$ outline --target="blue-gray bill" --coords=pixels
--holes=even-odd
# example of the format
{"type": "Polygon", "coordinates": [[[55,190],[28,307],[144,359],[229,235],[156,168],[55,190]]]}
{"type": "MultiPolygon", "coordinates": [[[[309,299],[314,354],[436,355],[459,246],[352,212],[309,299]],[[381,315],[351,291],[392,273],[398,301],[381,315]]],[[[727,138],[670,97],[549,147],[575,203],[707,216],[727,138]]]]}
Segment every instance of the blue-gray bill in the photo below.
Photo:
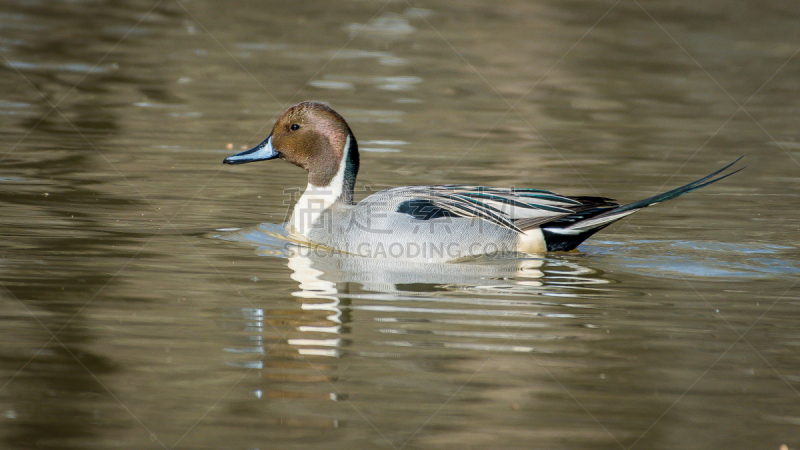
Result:
{"type": "Polygon", "coordinates": [[[223,160],[223,164],[241,164],[258,161],[274,159],[280,157],[280,153],[276,152],[271,145],[271,134],[266,140],[254,148],[235,155],[229,156],[223,160]]]}

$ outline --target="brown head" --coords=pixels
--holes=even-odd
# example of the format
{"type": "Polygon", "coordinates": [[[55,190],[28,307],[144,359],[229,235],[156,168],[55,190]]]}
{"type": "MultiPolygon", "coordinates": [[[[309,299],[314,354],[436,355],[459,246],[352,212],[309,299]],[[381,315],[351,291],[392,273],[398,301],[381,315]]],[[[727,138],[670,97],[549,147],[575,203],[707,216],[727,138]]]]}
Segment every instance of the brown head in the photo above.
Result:
{"type": "Polygon", "coordinates": [[[330,188],[337,191],[342,187],[343,200],[350,201],[359,163],[357,143],[346,121],[330,107],[320,103],[305,101],[289,108],[277,120],[268,138],[253,149],[226,158],[223,162],[227,164],[238,164],[278,158],[283,159],[305,169],[309,174],[309,184],[319,188],[330,188]],[[331,184],[343,183],[337,186],[331,184]]]}

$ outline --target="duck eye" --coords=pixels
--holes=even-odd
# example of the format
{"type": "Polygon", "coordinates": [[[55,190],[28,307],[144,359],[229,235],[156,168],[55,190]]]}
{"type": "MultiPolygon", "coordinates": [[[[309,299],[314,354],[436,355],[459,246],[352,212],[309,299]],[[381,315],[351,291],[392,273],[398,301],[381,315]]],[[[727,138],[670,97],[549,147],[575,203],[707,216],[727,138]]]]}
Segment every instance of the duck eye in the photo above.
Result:
{"type": "Polygon", "coordinates": [[[297,124],[292,124],[290,127],[291,130],[294,131],[298,130],[301,127],[297,124]]]}

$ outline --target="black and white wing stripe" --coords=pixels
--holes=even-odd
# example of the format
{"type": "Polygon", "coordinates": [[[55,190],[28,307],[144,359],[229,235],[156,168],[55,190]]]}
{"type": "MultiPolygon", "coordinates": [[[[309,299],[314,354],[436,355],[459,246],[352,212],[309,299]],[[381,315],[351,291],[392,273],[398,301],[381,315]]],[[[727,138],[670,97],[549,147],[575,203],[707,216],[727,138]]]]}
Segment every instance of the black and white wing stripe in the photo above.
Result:
{"type": "Polygon", "coordinates": [[[490,188],[478,186],[446,185],[442,186],[416,186],[392,189],[397,196],[415,199],[399,203],[397,211],[408,213],[418,218],[429,218],[440,217],[444,215],[469,218],[479,218],[519,232],[601,205],[608,207],[617,206],[608,199],[593,197],[570,198],[547,191],[530,189],[508,189],[490,188]],[[431,208],[438,208],[447,212],[438,211],[431,213],[431,208]],[[426,214],[420,213],[424,209],[426,214]]]}
{"type": "Polygon", "coordinates": [[[482,219],[520,233],[538,227],[543,231],[548,250],[571,250],[594,233],[616,221],[648,206],[662,202],[701,188],[730,176],[743,169],[721,174],[741,160],[740,158],[707,176],[675,189],[646,199],[620,206],[610,198],[581,196],[570,197],[543,190],[531,189],[505,189],[463,185],[415,186],[390,189],[384,192],[392,198],[399,198],[395,211],[409,214],[418,219],[428,219],[442,217],[458,217],[482,219]]]}

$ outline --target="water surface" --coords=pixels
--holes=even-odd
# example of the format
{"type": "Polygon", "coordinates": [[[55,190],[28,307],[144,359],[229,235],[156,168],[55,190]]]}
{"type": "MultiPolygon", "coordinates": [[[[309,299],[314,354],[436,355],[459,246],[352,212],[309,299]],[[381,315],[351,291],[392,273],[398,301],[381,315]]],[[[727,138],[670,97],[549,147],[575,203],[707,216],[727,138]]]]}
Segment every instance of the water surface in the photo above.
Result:
{"type": "Polygon", "coordinates": [[[0,134],[0,204],[4,210],[0,315],[0,437],[3,448],[105,449],[110,448],[262,449],[273,448],[664,448],[800,448],[800,300],[798,296],[798,105],[797,86],[800,8],[789,3],[645,2],[364,2],[9,1],[0,8],[0,134]],[[745,154],[745,171],[699,192],[647,209],[605,230],[574,253],[494,258],[426,266],[344,257],[320,258],[287,244],[280,226],[306,180],[299,169],[281,162],[222,167],[221,158],[262,141],[278,114],[301,99],[326,101],[347,118],[362,147],[358,194],[404,184],[454,183],[543,188],[559,192],[638,200],[698,178],[745,154]]]}

